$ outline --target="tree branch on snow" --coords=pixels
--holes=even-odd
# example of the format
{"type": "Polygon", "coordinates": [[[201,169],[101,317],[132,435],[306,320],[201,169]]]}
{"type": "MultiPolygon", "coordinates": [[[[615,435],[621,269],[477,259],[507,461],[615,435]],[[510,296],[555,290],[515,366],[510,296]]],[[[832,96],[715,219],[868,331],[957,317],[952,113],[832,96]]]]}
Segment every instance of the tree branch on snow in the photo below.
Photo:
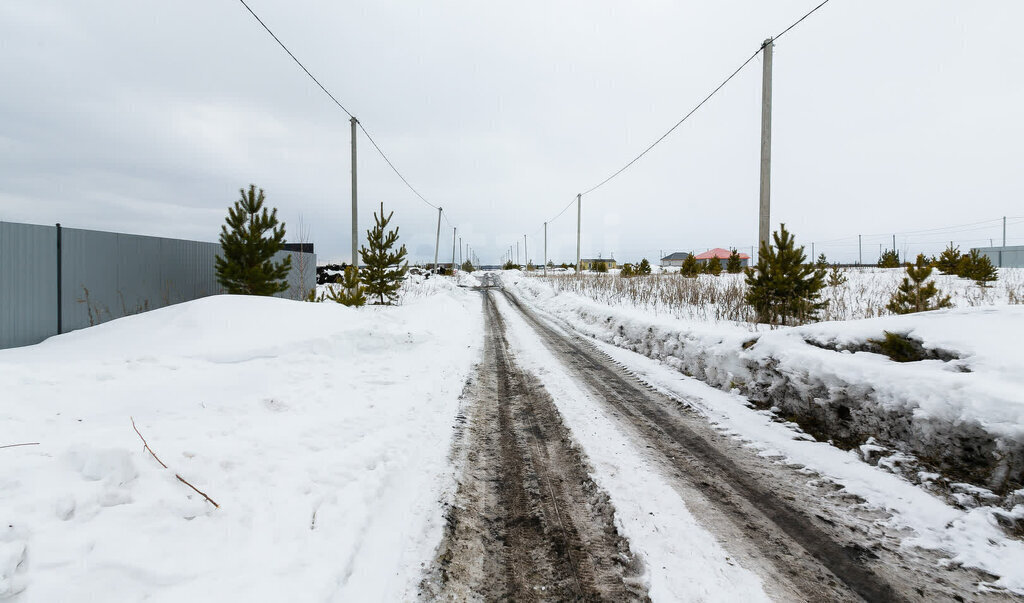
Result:
{"type": "Polygon", "coordinates": [[[5,445],[0,445],[0,449],[5,448],[17,447],[24,446],[39,445],[39,442],[30,442],[26,443],[20,443],[5,445]]]}
{"type": "MultiPolygon", "coordinates": [[[[130,418],[133,428],[144,444],[144,449],[150,453],[153,457],[163,468],[168,469],[168,467],[156,454],[149,446],[147,441],[138,429],[132,416],[130,418]]],[[[175,472],[175,477],[181,482],[189,487],[194,491],[202,496],[210,503],[217,508],[221,506],[217,503],[205,493],[201,491],[178,474],[175,472]]]]}

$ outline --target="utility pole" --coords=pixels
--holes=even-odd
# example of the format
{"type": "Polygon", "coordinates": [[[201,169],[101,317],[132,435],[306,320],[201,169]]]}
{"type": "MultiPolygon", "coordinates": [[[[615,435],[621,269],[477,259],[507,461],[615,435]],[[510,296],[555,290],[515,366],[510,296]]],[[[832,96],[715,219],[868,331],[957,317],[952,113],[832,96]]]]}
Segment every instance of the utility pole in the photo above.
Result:
{"type": "Polygon", "coordinates": [[[812,242],[812,246],[811,263],[813,264],[816,260],[817,256],[815,254],[815,244],[816,243],[812,242]]]}
{"type": "Polygon", "coordinates": [[[581,230],[581,194],[577,194],[577,201],[578,214],[577,219],[577,235],[576,258],[576,271],[578,274],[581,270],[580,250],[581,246],[580,242],[581,230]]]}
{"type": "Polygon", "coordinates": [[[772,72],[773,38],[764,41],[762,48],[763,67],[761,133],[760,178],[759,215],[759,244],[768,244],[770,233],[770,200],[771,178],[771,129],[772,107],[772,72]]]}
{"type": "Polygon", "coordinates": [[[548,264],[547,253],[547,222],[544,222],[544,253],[543,258],[544,264],[543,273],[546,277],[547,262],[548,264]]]}
{"type": "Polygon", "coordinates": [[[1003,252],[1006,246],[1006,216],[1003,217],[1002,242],[1002,247],[999,251],[998,256],[998,267],[1002,267],[1003,252]]]}
{"type": "Polygon", "coordinates": [[[894,233],[892,236],[892,249],[894,253],[896,250],[896,244],[895,240],[896,236],[894,233]]]}
{"type": "Polygon", "coordinates": [[[463,238],[459,237],[459,266],[461,267],[463,260],[462,253],[463,249],[462,244],[462,239],[463,238]]]}
{"type": "Polygon", "coordinates": [[[515,244],[516,264],[521,266],[520,261],[519,245],[517,240],[515,244]]]}
{"type": "Polygon", "coordinates": [[[862,257],[862,235],[858,235],[858,265],[862,265],[863,264],[862,257]]]}
{"type": "Polygon", "coordinates": [[[456,248],[456,241],[457,227],[453,227],[453,236],[452,259],[452,273],[454,276],[455,270],[456,248]]]}
{"type": "Polygon", "coordinates": [[[442,214],[442,208],[438,207],[438,216],[436,236],[435,245],[435,253],[433,267],[433,272],[438,273],[438,266],[439,240],[440,229],[442,214]]]}
{"type": "Polygon", "coordinates": [[[524,237],[524,258],[525,270],[528,270],[529,262],[528,250],[527,239],[527,235],[524,234],[523,239],[524,237]]]}
{"type": "Polygon", "coordinates": [[[350,121],[351,131],[351,193],[352,203],[351,212],[352,216],[351,221],[351,265],[357,269],[359,264],[357,252],[358,242],[357,207],[357,127],[358,121],[355,117],[351,117],[350,121]]]}

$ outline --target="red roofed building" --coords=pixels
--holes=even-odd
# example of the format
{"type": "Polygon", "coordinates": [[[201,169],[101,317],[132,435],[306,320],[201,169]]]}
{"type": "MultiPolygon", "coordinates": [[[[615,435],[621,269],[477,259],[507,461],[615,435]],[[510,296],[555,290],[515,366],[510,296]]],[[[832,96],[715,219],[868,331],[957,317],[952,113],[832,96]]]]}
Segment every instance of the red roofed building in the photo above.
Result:
{"type": "MultiPolygon", "coordinates": [[[[716,248],[695,256],[695,258],[702,266],[714,259],[718,260],[724,269],[731,254],[731,251],[723,248],[716,248]]],[[[741,265],[745,268],[749,265],[750,256],[743,253],[739,253],[739,257],[741,261],[741,265]]]]}

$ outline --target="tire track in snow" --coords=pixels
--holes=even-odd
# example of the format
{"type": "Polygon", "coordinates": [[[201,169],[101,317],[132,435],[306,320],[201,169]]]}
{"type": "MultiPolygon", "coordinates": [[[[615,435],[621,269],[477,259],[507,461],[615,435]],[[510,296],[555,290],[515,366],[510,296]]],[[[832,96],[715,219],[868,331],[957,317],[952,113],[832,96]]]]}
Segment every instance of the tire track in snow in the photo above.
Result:
{"type": "Polygon", "coordinates": [[[647,600],[641,568],[615,526],[613,508],[606,494],[591,480],[587,462],[567,431],[550,397],[533,376],[526,373],[515,364],[506,339],[504,322],[492,302],[490,290],[482,291],[487,325],[484,360],[466,391],[468,422],[465,434],[456,444],[462,465],[455,501],[448,511],[446,531],[435,563],[421,587],[421,596],[426,599],[491,600],[647,600]]]}

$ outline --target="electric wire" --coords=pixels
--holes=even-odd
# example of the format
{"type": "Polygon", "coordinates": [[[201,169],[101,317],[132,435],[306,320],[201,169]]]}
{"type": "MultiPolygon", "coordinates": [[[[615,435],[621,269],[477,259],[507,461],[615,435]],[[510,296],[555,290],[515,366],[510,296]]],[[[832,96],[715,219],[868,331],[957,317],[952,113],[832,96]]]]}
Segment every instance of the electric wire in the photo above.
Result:
{"type": "Polygon", "coordinates": [[[586,190],[581,194],[586,195],[598,189],[613,179],[633,165],[642,158],[656,146],[664,140],[698,110],[730,81],[760,53],[763,47],[760,47],[751,55],[702,100],[681,119],[661,136],[625,165],[596,185],[586,190]]]}
{"type": "MultiPolygon", "coordinates": [[[[660,137],[648,146],[642,152],[621,168],[599,183],[584,192],[584,196],[596,190],[616,177],[638,161],[679,127],[727,84],[765,48],[763,43],[758,49],[727,77],[688,113],[660,137]]],[[[779,33],[771,40],[776,40],[780,38],[828,3],[831,0],[824,0],[779,33]]]]}
{"type": "Polygon", "coordinates": [[[354,120],[375,149],[389,166],[408,188],[422,201],[435,210],[439,207],[429,201],[412,186],[408,180],[398,169],[373,138],[362,123],[314,76],[248,4],[243,0],[238,0],[245,8],[288,55],[339,108],[354,120]]]}
{"type": "Polygon", "coordinates": [[[278,44],[292,59],[320,88],[334,103],[346,113],[349,117],[354,118],[354,115],[347,109],[333,95],[301,62],[263,21],[244,0],[238,0],[247,10],[273,38],[278,44]]]}
{"type": "Polygon", "coordinates": [[[780,33],[775,36],[772,40],[777,40],[787,33],[792,29],[798,25],[812,14],[818,10],[831,0],[824,0],[780,33]]]}
{"type": "Polygon", "coordinates": [[[385,161],[395,173],[416,196],[430,207],[438,210],[438,207],[429,201],[420,194],[399,171],[366,129],[361,122],[357,119],[356,123],[363,132],[374,147],[385,161]]]}
{"type": "Polygon", "coordinates": [[[577,200],[575,198],[567,204],[561,211],[552,218],[547,221],[549,224],[555,220],[559,217],[573,205],[577,200]]]}

